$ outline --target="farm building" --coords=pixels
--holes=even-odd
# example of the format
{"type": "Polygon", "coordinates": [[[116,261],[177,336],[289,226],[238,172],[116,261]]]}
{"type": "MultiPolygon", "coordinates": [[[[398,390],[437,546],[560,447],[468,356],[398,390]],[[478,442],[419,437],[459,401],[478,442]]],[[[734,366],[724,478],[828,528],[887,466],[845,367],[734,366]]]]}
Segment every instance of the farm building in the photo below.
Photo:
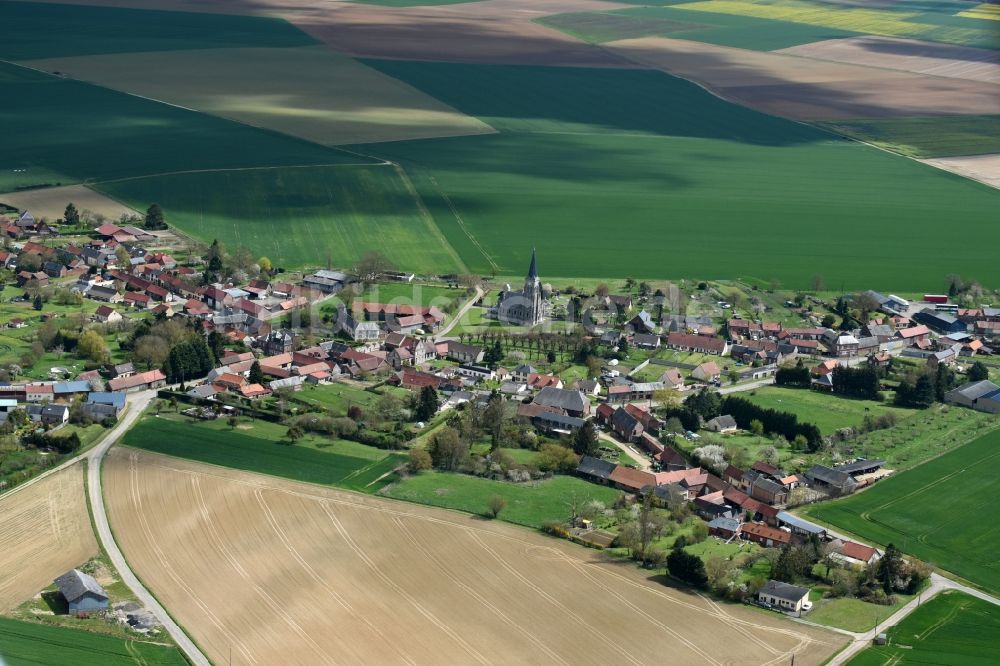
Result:
{"type": "Polygon", "coordinates": [[[744,538],[750,541],[766,547],[780,547],[791,543],[792,536],[790,532],[759,523],[750,523],[742,525],[742,533],[744,538]]]}
{"type": "Polygon", "coordinates": [[[848,473],[843,471],[833,469],[826,466],[817,464],[804,474],[812,487],[827,490],[834,494],[851,494],[857,487],[857,483],[853,477],[848,473]]]}
{"type": "Polygon", "coordinates": [[[1000,413],[1000,387],[988,380],[967,383],[952,390],[945,394],[945,402],[960,405],[984,412],[991,413],[1000,413]]]}
{"type": "Polygon", "coordinates": [[[90,575],[74,569],[58,577],[54,582],[67,603],[69,614],[74,615],[84,614],[108,609],[108,595],[98,582],[90,575]]]}
{"type": "Polygon", "coordinates": [[[774,580],[770,580],[758,593],[758,601],[779,607],[783,610],[798,613],[805,609],[810,593],[809,589],[774,580]]]}
{"type": "Polygon", "coordinates": [[[734,432],[737,430],[737,424],[734,418],[730,415],[721,415],[710,420],[705,424],[705,428],[710,431],[721,433],[734,432]]]}

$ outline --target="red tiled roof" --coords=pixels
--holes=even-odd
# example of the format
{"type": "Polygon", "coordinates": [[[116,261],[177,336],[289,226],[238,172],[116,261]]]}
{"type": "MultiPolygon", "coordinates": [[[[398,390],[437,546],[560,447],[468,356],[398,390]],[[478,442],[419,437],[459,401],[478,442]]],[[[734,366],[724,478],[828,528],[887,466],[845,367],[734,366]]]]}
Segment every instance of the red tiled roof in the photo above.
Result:
{"type": "Polygon", "coordinates": [[[876,549],[870,547],[859,543],[848,541],[843,546],[840,551],[842,555],[864,562],[869,562],[877,553],[876,549]]]}

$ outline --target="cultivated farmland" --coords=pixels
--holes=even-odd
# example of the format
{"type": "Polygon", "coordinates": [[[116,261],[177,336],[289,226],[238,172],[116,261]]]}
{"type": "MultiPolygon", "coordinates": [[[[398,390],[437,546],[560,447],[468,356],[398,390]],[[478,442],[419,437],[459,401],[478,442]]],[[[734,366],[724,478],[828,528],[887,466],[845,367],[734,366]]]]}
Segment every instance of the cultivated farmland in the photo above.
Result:
{"type": "Polygon", "coordinates": [[[374,492],[386,484],[394,468],[402,462],[402,456],[351,442],[334,442],[332,447],[312,448],[316,443],[310,439],[298,445],[285,446],[280,443],[285,428],[265,422],[255,423],[249,431],[229,429],[222,421],[196,423],[187,423],[174,416],[147,416],[125,436],[124,442],[129,445],[174,456],[317,484],[334,484],[364,492],[374,492]]]}
{"type": "Polygon", "coordinates": [[[1000,591],[1000,574],[996,567],[996,552],[1000,544],[1000,511],[994,503],[982,500],[1000,492],[1000,480],[995,473],[996,462],[1000,457],[1000,431],[995,431],[920,466],[881,481],[870,489],[845,499],[815,505],[805,509],[804,513],[882,545],[893,543],[903,550],[960,576],[992,593],[1000,591]]]}
{"type": "Polygon", "coordinates": [[[488,133],[493,130],[480,121],[463,115],[419,91],[324,46],[297,48],[226,48],[117,54],[29,61],[28,65],[46,71],[58,71],[74,78],[272,130],[322,144],[329,145],[488,133]]]}
{"type": "Polygon", "coordinates": [[[538,245],[540,272],[554,276],[625,276],[701,275],[779,278],[787,284],[804,285],[819,262],[837,266],[847,288],[881,284],[938,285],[960,260],[990,270],[988,243],[953,251],[914,229],[935,230],[943,217],[961,217],[983,234],[1000,234],[990,222],[1000,198],[993,190],[816,130],[723,102],[692,84],[654,71],[525,67],[384,61],[367,62],[500,130],[497,135],[383,144],[364,148],[398,161],[409,171],[438,225],[472,271],[519,274],[527,263],[530,245],[538,245]],[[902,269],[910,262],[904,254],[885,256],[883,243],[902,244],[923,258],[920,275],[902,269]],[[748,252],[742,237],[751,228],[765,254],[748,252]],[[805,235],[787,233],[788,227],[808,218],[805,235]],[[824,233],[834,224],[843,234],[824,233]]]}
{"type": "Polygon", "coordinates": [[[606,563],[598,553],[500,523],[491,523],[453,513],[243,473],[127,449],[115,449],[106,461],[104,471],[110,518],[125,554],[140,575],[214,662],[234,664],[364,662],[450,663],[480,661],[577,663],[650,662],[670,653],[678,662],[705,661],[709,663],[789,661],[793,650],[797,664],[819,664],[843,645],[845,638],[740,607],[726,607],[661,586],[636,569],[606,563]]]}
{"type": "Polygon", "coordinates": [[[967,116],[950,116],[832,121],[820,124],[841,134],[879,145],[899,153],[919,158],[932,158],[981,155],[1000,152],[1000,115],[990,115],[980,116],[971,115],[967,116]]]}
{"type": "Polygon", "coordinates": [[[863,666],[935,664],[939,666],[987,666],[995,663],[1000,642],[1000,607],[982,600],[956,591],[945,591],[922,605],[887,632],[889,641],[886,646],[871,646],[848,662],[851,666],[863,666]]]}
{"type": "Polygon", "coordinates": [[[0,662],[8,666],[32,666],[38,664],[49,666],[132,666],[138,664],[145,666],[184,666],[188,663],[177,649],[169,646],[133,640],[127,640],[85,631],[0,618],[0,662]]]}
{"type": "MultiPolygon", "coordinates": [[[[0,611],[15,607],[49,585],[55,577],[97,555],[97,544],[91,528],[84,487],[84,466],[76,464],[38,481],[0,495],[0,607],[0,611]]],[[[0,642],[1,657],[3,641],[0,642]]]]}
{"type": "Polygon", "coordinates": [[[88,210],[103,215],[110,219],[117,219],[124,214],[138,214],[136,211],[89,188],[81,185],[74,185],[0,194],[0,202],[24,210],[28,210],[37,218],[45,217],[52,221],[62,217],[68,203],[73,202],[79,211],[88,210]]]}
{"type": "Polygon", "coordinates": [[[275,265],[288,266],[315,265],[329,260],[338,266],[350,266],[368,251],[377,249],[402,268],[430,273],[461,271],[461,261],[442,236],[410,187],[405,173],[391,165],[364,166],[365,158],[356,158],[360,165],[344,166],[258,169],[176,174],[99,183],[94,187],[140,209],[154,201],[162,204],[170,223],[208,244],[215,238],[229,247],[245,245],[270,258],[275,265]]]}
{"type": "Polygon", "coordinates": [[[0,191],[12,191],[20,187],[75,183],[173,172],[283,165],[363,163],[371,160],[284,136],[80,82],[62,79],[10,64],[0,63],[0,81],[5,93],[5,103],[0,111],[0,122],[6,130],[0,134],[0,153],[5,156],[4,170],[0,171],[0,191]]]}

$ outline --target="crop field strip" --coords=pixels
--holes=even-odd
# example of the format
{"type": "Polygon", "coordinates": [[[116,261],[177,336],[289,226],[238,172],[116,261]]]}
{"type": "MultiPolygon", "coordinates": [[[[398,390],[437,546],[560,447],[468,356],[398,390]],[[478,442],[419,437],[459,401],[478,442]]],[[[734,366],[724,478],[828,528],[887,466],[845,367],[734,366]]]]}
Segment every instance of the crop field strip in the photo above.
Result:
{"type": "MultiPolygon", "coordinates": [[[[906,160],[719,100],[692,84],[654,71],[365,61],[497,129],[500,134],[425,141],[385,143],[361,148],[396,161],[406,167],[441,229],[472,270],[513,274],[523,269],[530,244],[539,246],[540,270],[550,275],[588,277],[599,264],[605,277],[620,271],[640,277],[705,273],[707,248],[713,276],[766,278],[761,271],[790,284],[804,284],[818,260],[832,260],[856,280],[845,288],[890,280],[908,263],[900,253],[897,266],[878,249],[881,243],[904,244],[924,258],[926,285],[938,284],[958,259],[921,232],[900,236],[903,227],[933,229],[942,215],[962,217],[986,235],[994,232],[988,222],[997,204],[997,192],[906,160]],[[813,239],[787,233],[775,218],[793,226],[806,218],[818,233],[813,239]],[[742,237],[751,228],[771,259],[762,263],[760,254],[747,252],[742,237]],[[818,232],[833,225],[845,231],[835,236],[818,232]],[[579,233],[582,218],[594,233],[579,233]],[[871,242],[857,243],[855,232],[871,242]]],[[[990,264],[985,252],[972,263],[984,268],[990,264]]],[[[963,249],[961,261],[972,261],[963,249]]]]}
{"type": "Polygon", "coordinates": [[[225,662],[231,647],[234,663],[321,662],[330,660],[426,663],[536,660],[541,650],[554,664],[584,661],[648,662],[665,652],[717,664],[735,658],[778,663],[794,651],[797,664],[819,664],[843,644],[843,637],[738,608],[722,608],[646,581],[641,573],[602,562],[596,553],[499,523],[486,523],[458,514],[290,482],[128,449],[115,449],[105,463],[110,517],[130,563],[214,660],[225,662]],[[218,563],[210,572],[202,565],[206,558],[218,563]]]}
{"type": "Polygon", "coordinates": [[[53,579],[70,569],[86,562],[99,551],[92,531],[85,497],[83,463],[78,463],[22,488],[17,488],[0,495],[0,572],[0,612],[15,607],[52,583],[53,579]]]}
{"type": "Polygon", "coordinates": [[[848,498],[812,506],[805,510],[806,514],[867,539],[883,545],[893,543],[904,551],[964,578],[994,595],[1000,590],[1000,573],[996,566],[996,552],[1000,544],[1000,512],[995,503],[983,500],[1000,491],[1000,481],[994,471],[1000,457],[1000,429],[990,433],[919,466],[879,482],[870,489],[848,498]]]}
{"type": "Polygon", "coordinates": [[[175,647],[135,640],[126,640],[87,631],[0,618],[0,662],[8,666],[30,666],[43,664],[47,666],[187,666],[188,662],[175,647]]]}
{"type": "Polygon", "coordinates": [[[955,591],[946,591],[921,605],[894,627],[888,629],[889,644],[884,646],[871,646],[847,662],[851,666],[900,666],[930,664],[941,666],[989,666],[996,663],[997,651],[1000,644],[1000,607],[972,596],[955,591]]]}

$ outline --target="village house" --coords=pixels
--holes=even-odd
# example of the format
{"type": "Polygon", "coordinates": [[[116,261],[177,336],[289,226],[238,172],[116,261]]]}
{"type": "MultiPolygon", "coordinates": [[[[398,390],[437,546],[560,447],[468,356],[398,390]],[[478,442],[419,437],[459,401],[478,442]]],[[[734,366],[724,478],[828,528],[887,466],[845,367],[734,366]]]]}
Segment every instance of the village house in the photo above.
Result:
{"type": "Polygon", "coordinates": [[[758,593],[758,601],[778,608],[787,612],[799,614],[804,610],[811,608],[811,604],[808,599],[810,593],[809,589],[770,579],[758,593]]]}
{"type": "Polygon", "coordinates": [[[622,408],[618,408],[613,413],[610,419],[610,426],[620,439],[627,442],[632,442],[638,439],[643,432],[644,429],[639,420],[622,408]]]}
{"type": "Polygon", "coordinates": [[[666,346],[670,348],[685,351],[718,355],[726,355],[729,351],[729,344],[724,338],[677,332],[670,332],[667,337],[666,346]]]}
{"type": "Polygon", "coordinates": [[[101,305],[96,309],[94,316],[94,320],[101,323],[110,324],[117,324],[123,322],[123,317],[119,312],[107,305],[101,305]]]}
{"type": "Polygon", "coordinates": [[[570,416],[579,418],[589,416],[591,409],[591,404],[583,392],[552,387],[544,387],[534,396],[533,403],[561,410],[570,416]]]}
{"type": "Polygon", "coordinates": [[[742,526],[741,532],[743,537],[747,540],[765,547],[779,547],[790,544],[792,540],[792,536],[790,532],[759,523],[747,523],[742,526]]]}
{"type": "Polygon", "coordinates": [[[699,365],[691,372],[691,376],[697,380],[710,383],[719,381],[721,377],[721,369],[713,360],[699,365]]]}
{"type": "Polygon", "coordinates": [[[738,428],[736,421],[731,415],[722,415],[709,420],[705,425],[705,429],[713,432],[724,433],[728,433],[735,432],[738,428]]]}

